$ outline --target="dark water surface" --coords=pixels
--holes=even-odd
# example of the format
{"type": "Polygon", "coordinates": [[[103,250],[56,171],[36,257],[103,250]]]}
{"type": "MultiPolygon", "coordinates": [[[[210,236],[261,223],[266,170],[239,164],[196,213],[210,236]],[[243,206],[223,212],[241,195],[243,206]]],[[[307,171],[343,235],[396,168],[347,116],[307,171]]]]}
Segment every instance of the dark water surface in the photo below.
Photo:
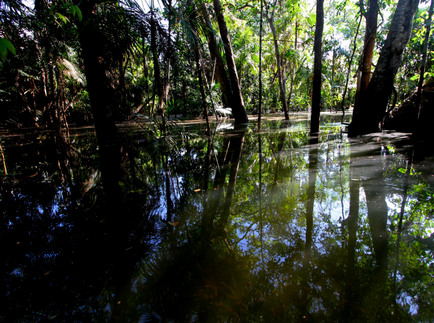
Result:
{"type": "Polygon", "coordinates": [[[415,149],[406,134],[385,133],[349,140],[339,124],[340,118],[325,116],[318,143],[310,142],[305,115],[293,115],[291,126],[280,121],[264,122],[262,135],[258,135],[255,124],[236,128],[230,123],[214,124],[215,134],[211,139],[202,135],[203,125],[172,126],[170,138],[158,138],[160,132],[152,124],[133,124],[121,126],[121,179],[116,195],[104,190],[99,169],[105,161],[98,159],[99,152],[93,129],[72,129],[69,136],[59,136],[52,133],[2,134],[2,156],[0,190],[2,217],[0,239],[3,279],[0,306],[0,322],[389,322],[434,322],[434,237],[433,233],[434,177],[433,152],[425,147],[415,149]]]}

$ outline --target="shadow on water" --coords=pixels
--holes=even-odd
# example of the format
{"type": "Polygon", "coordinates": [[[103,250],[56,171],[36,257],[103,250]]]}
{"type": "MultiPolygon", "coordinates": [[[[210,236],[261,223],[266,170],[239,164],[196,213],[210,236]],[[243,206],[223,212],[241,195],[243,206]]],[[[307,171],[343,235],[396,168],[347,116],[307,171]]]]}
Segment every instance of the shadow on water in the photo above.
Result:
{"type": "Polygon", "coordinates": [[[6,322],[286,322],[383,322],[431,321],[434,316],[432,305],[434,291],[433,278],[433,158],[425,155],[404,135],[386,132],[349,141],[338,124],[329,119],[316,140],[310,138],[303,118],[295,115],[290,125],[276,121],[264,124],[259,135],[252,126],[219,125],[215,137],[202,137],[196,126],[184,125],[168,138],[158,138],[149,125],[133,125],[123,128],[119,142],[119,181],[116,195],[102,184],[100,169],[107,170],[92,133],[82,131],[68,137],[44,134],[3,137],[2,143],[8,175],[1,175],[0,192],[3,218],[0,240],[3,256],[2,268],[4,275],[0,320],[6,322]]]}

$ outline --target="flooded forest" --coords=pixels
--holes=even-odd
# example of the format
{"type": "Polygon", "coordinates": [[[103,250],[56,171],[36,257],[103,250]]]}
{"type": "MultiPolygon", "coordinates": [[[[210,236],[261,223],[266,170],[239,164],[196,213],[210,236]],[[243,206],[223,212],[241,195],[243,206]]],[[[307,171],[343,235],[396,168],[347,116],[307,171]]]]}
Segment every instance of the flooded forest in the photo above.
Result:
{"type": "Polygon", "coordinates": [[[434,2],[413,0],[333,0],[156,0],[59,0],[0,0],[0,239],[2,282],[0,322],[430,322],[434,321],[434,133],[434,75],[431,22],[434,2]]]}

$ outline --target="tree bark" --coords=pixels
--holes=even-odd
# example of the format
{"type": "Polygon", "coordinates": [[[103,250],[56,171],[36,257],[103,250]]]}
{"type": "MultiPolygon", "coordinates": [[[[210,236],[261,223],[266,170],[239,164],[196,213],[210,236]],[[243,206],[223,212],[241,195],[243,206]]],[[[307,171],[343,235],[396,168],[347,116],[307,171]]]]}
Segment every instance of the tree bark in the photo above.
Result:
{"type": "Polygon", "coordinates": [[[396,74],[401,64],[403,52],[409,40],[412,31],[414,15],[418,5],[419,0],[399,0],[386,41],[381,51],[379,61],[366,91],[360,102],[360,109],[353,111],[353,120],[349,128],[349,135],[352,136],[380,131],[380,124],[386,111],[388,101],[391,95],[396,74]]]}
{"type": "Polygon", "coordinates": [[[311,122],[310,133],[314,134],[319,132],[320,111],[321,107],[321,85],[322,63],[322,38],[324,23],[324,0],[317,0],[316,17],[316,23],[314,45],[314,75],[313,79],[312,100],[311,122]]]}
{"type": "Polygon", "coordinates": [[[361,72],[360,84],[357,89],[356,95],[355,106],[354,110],[358,110],[359,106],[360,99],[366,91],[371,77],[371,70],[373,55],[375,45],[377,26],[377,20],[379,9],[378,0],[370,0],[368,12],[366,18],[366,28],[364,42],[364,46],[362,54],[362,58],[361,63],[359,68],[361,72]]]}
{"type": "Polygon", "coordinates": [[[240,86],[235,63],[233,52],[229,35],[224,16],[223,11],[220,0],[213,0],[214,4],[214,8],[219,26],[220,32],[221,37],[223,42],[229,74],[232,87],[233,95],[233,106],[231,106],[234,117],[236,123],[247,123],[248,121],[240,86]]]}

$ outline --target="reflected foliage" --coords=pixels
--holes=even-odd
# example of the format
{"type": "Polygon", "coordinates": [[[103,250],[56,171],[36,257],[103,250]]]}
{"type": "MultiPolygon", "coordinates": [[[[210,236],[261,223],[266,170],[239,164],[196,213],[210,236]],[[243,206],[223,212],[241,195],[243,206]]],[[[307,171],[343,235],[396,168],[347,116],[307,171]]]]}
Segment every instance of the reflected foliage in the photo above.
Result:
{"type": "Polygon", "coordinates": [[[165,139],[157,139],[151,126],[137,125],[120,132],[122,178],[120,184],[122,194],[117,201],[108,201],[101,182],[98,154],[94,135],[86,132],[71,133],[69,137],[46,134],[8,137],[1,140],[9,175],[2,176],[0,189],[3,219],[0,236],[4,259],[3,263],[4,285],[2,319],[9,322],[69,321],[158,322],[385,322],[432,321],[433,221],[432,157],[426,157],[405,138],[389,135],[350,140],[335,126],[324,127],[316,143],[311,141],[307,132],[294,121],[290,124],[275,122],[265,124],[260,135],[252,129],[256,126],[228,128],[210,137],[198,137],[196,128],[187,126],[165,139]]]}

